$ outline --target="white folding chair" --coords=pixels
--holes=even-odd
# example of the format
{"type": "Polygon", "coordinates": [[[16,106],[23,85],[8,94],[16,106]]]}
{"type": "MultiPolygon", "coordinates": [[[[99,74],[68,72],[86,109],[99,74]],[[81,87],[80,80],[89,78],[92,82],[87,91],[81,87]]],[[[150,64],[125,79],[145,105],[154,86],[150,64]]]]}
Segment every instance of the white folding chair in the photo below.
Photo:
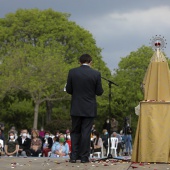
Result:
{"type": "Polygon", "coordinates": [[[96,154],[98,158],[103,158],[103,144],[102,142],[101,151],[102,152],[95,152],[93,153],[94,157],[96,154]]]}
{"type": "Polygon", "coordinates": [[[117,157],[117,146],[118,146],[118,138],[115,137],[108,138],[108,151],[107,151],[107,157],[110,151],[112,155],[113,152],[114,151],[114,156],[117,157]],[[110,144],[111,141],[111,144],[110,144]],[[110,145],[110,148],[109,148],[110,145]],[[110,149],[110,150],[109,150],[110,149]]]}
{"type": "Polygon", "coordinates": [[[50,150],[48,153],[48,157],[51,157],[52,152],[50,150]]]}
{"type": "Polygon", "coordinates": [[[0,138],[0,143],[2,146],[3,149],[4,147],[3,140],[1,139],[0,138]]]}
{"type": "Polygon", "coordinates": [[[43,155],[43,153],[39,153],[38,156],[38,157],[42,157],[43,155]]]}
{"type": "Polygon", "coordinates": [[[94,157],[95,159],[97,154],[97,158],[102,158],[101,157],[101,152],[94,152],[93,155],[93,159],[94,157]]]}
{"type": "Polygon", "coordinates": [[[0,143],[2,147],[2,151],[4,151],[4,143],[2,139],[0,139],[0,143]]]}

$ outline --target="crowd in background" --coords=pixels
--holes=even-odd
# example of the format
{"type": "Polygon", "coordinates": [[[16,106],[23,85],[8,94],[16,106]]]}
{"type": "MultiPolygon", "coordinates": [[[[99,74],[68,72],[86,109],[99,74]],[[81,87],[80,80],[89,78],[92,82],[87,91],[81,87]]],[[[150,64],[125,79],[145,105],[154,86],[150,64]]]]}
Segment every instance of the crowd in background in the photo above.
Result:
{"type": "MultiPolygon", "coordinates": [[[[8,133],[8,137],[5,141],[4,132],[4,124],[0,123],[0,155],[13,156],[18,156],[27,157],[31,156],[36,157],[69,157],[71,150],[71,139],[70,130],[66,129],[65,133],[61,133],[57,129],[55,134],[51,134],[49,131],[45,131],[42,127],[41,130],[32,129],[29,134],[28,129],[22,129],[19,134],[13,125],[8,133]]],[[[118,121],[114,118],[107,118],[103,125],[103,130],[101,135],[95,128],[95,123],[93,126],[91,132],[91,146],[90,148],[92,157],[95,152],[101,152],[103,146],[105,150],[105,156],[107,156],[108,148],[108,137],[114,137],[118,138],[118,142],[117,153],[118,156],[123,155],[130,155],[132,151],[132,130],[128,123],[122,129],[118,134],[118,121]]]]}
{"type": "Polygon", "coordinates": [[[27,129],[22,129],[18,135],[18,133],[14,126],[13,126],[8,133],[8,136],[6,140],[5,140],[3,131],[1,129],[0,134],[0,141],[4,141],[0,143],[0,151],[1,155],[12,156],[18,156],[27,157],[31,156],[36,157],[68,157],[71,151],[71,144],[70,131],[68,128],[64,134],[58,130],[57,129],[55,134],[52,134],[48,131],[44,131],[42,128],[40,131],[35,129],[32,129],[30,134],[27,129]]]}
{"type": "MultiPolygon", "coordinates": [[[[118,142],[117,153],[118,157],[120,154],[120,150],[122,155],[128,156],[132,154],[132,128],[130,126],[128,117],[125,117],[123,126],[119,133],[118,122],[113,116],[111,119],[107,118],[103,126],[104,132],[102,133],[107,134],[108,134],[108,137],[114,137],[118,138],[118,142]]],[[[106,139],[102,141],[104,141],[103,144],[106,149],[106,153],[107,152],[108,144],[108,140],[105,136],[104,139],[106,139]]]]}

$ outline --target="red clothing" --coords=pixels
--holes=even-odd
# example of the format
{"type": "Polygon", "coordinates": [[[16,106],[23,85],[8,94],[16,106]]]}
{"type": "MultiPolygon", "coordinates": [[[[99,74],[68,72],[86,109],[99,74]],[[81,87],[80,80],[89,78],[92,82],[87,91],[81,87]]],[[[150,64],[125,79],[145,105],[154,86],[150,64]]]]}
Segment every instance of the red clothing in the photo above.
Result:
{"type": "Polygon", "coordinates": [[[39,131],[39,136],[43,138],[44,138],[45,134],[45,131],[39,131]]]}
{"type": "Polygon", "coordinates": [[[44,156],[47,157],[48,157],[48,152],[52,151],[51,150],[50,148],[44,148],[43,151],[44,156]]]}
{"type": "Polygon", "coordinates": [[[69,152],[71,152],[71,140],[70,139],[66,141],[69,147],[69,152]]]}

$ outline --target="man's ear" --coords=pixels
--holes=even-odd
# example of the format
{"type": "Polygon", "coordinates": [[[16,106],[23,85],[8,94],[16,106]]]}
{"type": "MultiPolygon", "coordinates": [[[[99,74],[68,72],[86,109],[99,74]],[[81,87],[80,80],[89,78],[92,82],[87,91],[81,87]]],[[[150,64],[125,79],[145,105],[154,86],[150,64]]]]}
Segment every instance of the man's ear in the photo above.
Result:
{"type": "Polygon", "coordinates": [[[92,61],[90,61],[89,65],[92,66],[92,61]]]}

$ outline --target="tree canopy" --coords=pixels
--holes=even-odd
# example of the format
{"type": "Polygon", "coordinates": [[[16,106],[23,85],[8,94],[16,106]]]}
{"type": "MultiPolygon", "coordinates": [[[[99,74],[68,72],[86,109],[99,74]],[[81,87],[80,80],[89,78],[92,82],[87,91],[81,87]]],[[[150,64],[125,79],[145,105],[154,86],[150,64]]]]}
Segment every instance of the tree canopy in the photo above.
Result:
{"type": "Polygon", "coordinates": [[[93,68],[101,72],[101,76],[118,84],[118,86],[112,85],[111,98],[111,115],[109,115],[109,93],[108,82],[102,79],[104,93],[101,97],[97,97],[98,111],[98,116],[95,122],[99,131],[102,130],[102,126],[105,120],[109,116],[114,116],[119,122],[119,129],[122,128],[125,117],[131,115],[132,128],[136,128],[137,118],[135,114],[134,107],[138,105],[139,101],[143,100],[143,94],[141,88],[141,83],[154,51],[149,47],[143,46],[125,57],[122,57],[117,68],[112,75],[102,58],[101,53],[101,48],[97,47],[96,42],[91,33],[78,25],[75,22],[69,21],[70,14],[57,12],[50,9],[45,10],[33,9],[20,9],[13,13],[9,13],[4,18],[0,18],[0,101],[0,114],[0,121],[3,121],[10,126],[15,124],[19,128],[23,128],[22,126],[29,128],[33,127],[37,128],[48,123],[46,127],[54,129],[57,123],[62,129],[69,124],[70,96],[63,91],[66,81],[69,68],[79,67],[78,59],[83,53],[87,53],[91,55],[93,59],[93,68]],[[44,123],[48,107],[52,108],[52,121],[44,123]],[[67,123],[63,124],[61,121],[65,122],[67,118],[67,123]]]}
{"type": "Polygon", "coordinates": [[[137,123],[137,117],[135,114],[135,108],[139,103],[139,102],[143,100],[143,93],[141,88],[141,84],[142,82],[147,69],[151,58],[153,54],[153,50],[149,47],[143,46],[142,47],[132,52],[127,56],[122,58],[120,62],[119,63],[119,68],[115,70],[115,74],[113,75],[114,79],[114,80],[119,86],[119,88],[116,88],[114,93],[113,102],[113,112],[117,117],[120,122],[122,122],[121,126],[123,127],[124,119],[124,118],[128,116],[131,120],[131,121],[133,128],[135,128],[137,123]]]}
{"type": "MultiPolygon", "coordinates": [[[[1,83],[0,87],[1,93],[1,99],[4,100],[10,93],[10,96],[18,96],[16,93],[22,92],[22,96],[27,95],[27,100],[33,101],[34,111],[34,120],[33,127],[37,129],[38,123],[39,106],[46,101],[56,101],[60,102],[63,100],[70,100],[70,98],[63,90],[66,82],[68,70],[73,67],[78,66],[78,57],[84,53],[89,53],[93,58],[93,67],[99,71],[103,70],[103,74],[111,75],[109,70],[106,66],[102,59],[101,53],[101,49],[96,46],[96,42],[91,33],[77,25],[76,23],[68,20],[70,15],[65,13],[56,12],[51,9],[44,10],[34,9],[20,9],[13,13],[7,14],[5,18],[0,18],[0,59],[1,63],[0,65],[1,77],[0,79],[1,83]]],[[[14,103],[16,103],[17,99],[15,99],[14,103]]]]}

